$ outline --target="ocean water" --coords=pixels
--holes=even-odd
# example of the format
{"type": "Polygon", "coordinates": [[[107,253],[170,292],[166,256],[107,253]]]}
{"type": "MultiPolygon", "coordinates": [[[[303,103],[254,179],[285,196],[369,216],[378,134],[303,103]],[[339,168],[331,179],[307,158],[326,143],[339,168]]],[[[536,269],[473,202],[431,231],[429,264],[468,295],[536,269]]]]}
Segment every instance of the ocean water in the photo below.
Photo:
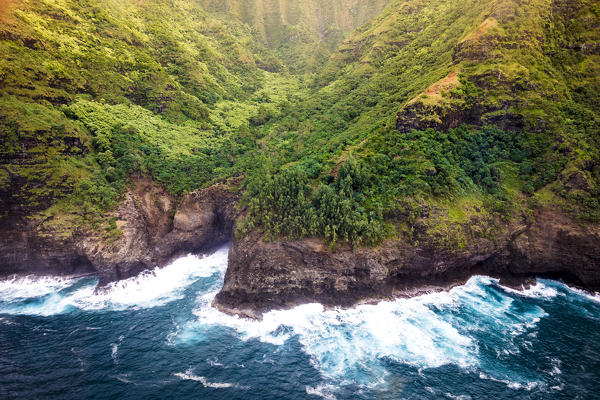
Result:
{"type": "Polygon", "coordinates": [[[266,314],[263,321],[249,321],[222,314],[209,306],[222,284],[227,262],[227,247],[205,257],[187,256],[164,268],[114,285],[104,294],[94,295],[95,279],[23,278],[0,282],[0,399],[462,399],[600,399],[600,298],[553,281],[540,280],[529,290],[516,291],[500,286],[497,281],[486,277],[473,277],[468,283],[449,291],[342,310],[324,310],[320,304],[308,304],[289,311],[276,311],[266,314]]]}

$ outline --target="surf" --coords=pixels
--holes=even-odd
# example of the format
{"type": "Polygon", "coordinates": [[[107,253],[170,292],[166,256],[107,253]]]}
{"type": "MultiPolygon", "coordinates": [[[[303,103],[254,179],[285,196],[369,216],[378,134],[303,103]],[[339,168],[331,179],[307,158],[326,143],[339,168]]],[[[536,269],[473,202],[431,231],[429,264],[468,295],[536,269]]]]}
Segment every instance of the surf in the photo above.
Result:
{"type": "MultiPolygon", "coordinates": [[[[416,374],[413,379],[424,380],[442,370],[454,371],[475,381],[485,381],[511,391],[553,393],[564,390],[564,366],[561,357],[550,357],[545,369],[533,368],[531,364],[515,361],[529,358],[536,345],[542,324],[552,316],[552,310],[557,302],[591,320],[599,320],[598,295],[584,292],[555,281],[540,279],[530,287],[517,290],[502,286],[497,279],[476,275],[465,284],[446,291],[346,308],[327,309],[321,304],[305,304],[289,310],[277,310],[266,313],[261,321],[251,320],[225,314],[212,307],[212,302],[222,286],[227,264],[228,247],[205,256],[186,256],[167,266],[109,286],[100,293],[95,292],[96,279],[88,277],[73,278],[21,277],[0,282],[0,329],[18,329],[23,320],[14,317],[41,316],[50,321],[54,316],[85,315],[95,319],[108,312],[117,313],[143,311],[148,315],[171,314],[171,327],[154,333],[163,344],[174,351],[215,345],[215,340],[237,340],[261,350],[254,362],[275,367],[281,354],[299,349],[306,357],[321,380],[304,385],[306,395],[327,398],[345,398],[344,393],[359,391],[371,393],[401,394],[411,380],[401,375],[411,371],[416,374]]],[[[195,383],[207,389],[251,391],[250,385],[238,383],[231,375],[251,367],[239,362],[232,363],[211,355],[200,369],[194,362],[170,375],[184,382],[195,383]],[[215,376],[206,372],[216,370],[223,372],[215,376]]],[[[131,361],[131,347],[135,342],[135,325],[122,332],[115,332],[105,348],[110,367],[120,370],[131,361]]],[[[432,388],[431,396],[464,396],[432,388]]],[[[78,365],[83,365],[82,352],[77,352],[78,365]]],[[[135,378],[127,375],[128,382],[135,378]]]]}
{"type": "Polygon", "coordinates": [[[209,255],[205,256],[190,255],[178,259],[168,266],[144,272],[138,276],[110,284],[101,290],[96,290],[98,279],[90,277],[74,278],[39,277],[29,276],[0,281],[0,314],[51,316],[77,311],[121,311],[129,309],[137,309],[158,307],[183,298],[186,288],[201,278],[206,278],[214,275],[221,280],[226,268],[228,248],[224,247],[209,255]]]}

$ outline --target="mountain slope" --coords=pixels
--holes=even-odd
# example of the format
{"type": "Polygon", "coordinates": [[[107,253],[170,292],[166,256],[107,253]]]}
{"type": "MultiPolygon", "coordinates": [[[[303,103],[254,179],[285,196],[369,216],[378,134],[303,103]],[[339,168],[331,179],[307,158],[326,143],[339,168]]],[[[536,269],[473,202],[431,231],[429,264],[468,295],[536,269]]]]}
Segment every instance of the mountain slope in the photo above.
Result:
{"type": "MultiPolygon", "coordinates": [[[[111,256],[132,243],[130,235],[151,222],[134,219],[136,182],[151,177],[153,191],[169,198],[168,204],[204,195],[190,193],[230,179],[227,190],[242,191],[236,237],[247,245],[252,238],[324,241],[331,248],[365,245],[386,247],[395,240],[418,253],[424,246],[454,255],[464,250],[478,259],[478,244],[485,241],[488,253],[501,252],[522,226],[532,226],[538,215],[551,215],[582,238],[588,231],[593,244],[600,213],[600,10],[595,1],[427,0],[358,2],[354,0],[293,1],[257,0],[252,1],[170,0],[137,1],[11,0],[0,7],[0,199],[4,229],[47,237],[69,236],[72,242],[98,243],[111,256]]],[[[207,217],[223,237],[234,223],[216,209],[207,217]]],[[[175,206],[162,210],[166,228],[176,226],[175,206]]],[[[156,259],[168,258],[161,249],[156,259]]]]}
{"type": "MultiPolygon", "coordinates": [[[[538,206],[559,206],[574,217],[597,222],[599,217],[598,78],[599,60],[597,46],[600,36],[598,6],[592,1],[566,2],[539,1],[524,3],[497,0],[480,2],[436,1],[392,2],[382,15],[350,36],[329,62],[323,73],[313,81],[314,92],[307,100],[294,105],[288,115],[272,124],[267,141],[272,153],[279,155],[281,164],[296,164],[309,175],[327,183],[352,152],[360,161],[370,184],[354,190],[347,212],[377,212],[389,215],[420,215],[423,209],[442,207],[441,216],[429,223],[429,232],[436,236],[442,231],[462,230],[450,216],[460,214],[459,225],[466,223],[473,214],[473,207],[484,210],[484,217],[521,218],[522,213],[538,206]]],[[[266,203],[256,212],[258,219],[273,221],[273,204],[266,203]]],[[[406,220],[392,218],[398,229],[406,229],[406,220]]],[[[311,232],[298,228],[293,231],[311,232]]]]}
{"type": "Polygon", "coordinates": [[[101,2],[60,0],[20,1],[5,3],[0,22],[1,53],[0,68],[0,124],[3,144],[0,186],[3,214],[12,213],[17,216],[46,208],[56,200],[77,191],[77,182],[83,178],[90,178],[93,193],[79,196],[85,202],[87,197],[104,197],[106,206],[113,206],[122,192],[126,176],[134,170],[140,170],[169,185],[174,192],[189,191],[225,174],[213,170],[232,166],[237,151],[246,145],[230,142],[231,128],[217,118],[216,104],[225,101],[243,102],[264,85],[264,73],[260,68],[269,68],[269,61],[281,65],[270,52],[254,40],[248,27],[233,23],[228,25],[210,16],[194,3],[186,1],[126,2],[107,0],[101,2]],[[183,133],[168,145],[170,157],[147,136],[160,136],[160,126],[173,125],[168,130],[183,133]],[[208,171],[190,173],[182,163],[205,164],[208,171]],[[166,163],[159,167],[148,164],[149,156],[155,153],[166,163]],[[104,118],[122,103],[122,119],[104,118]]]}
{"type": "Polygon", "coordinates": [[[600,11],[596,1],[393,1],[383,14],[348,38],[314,82],[312,95],[291,107],[288,114],[268,127],[265,143],[276,157],[282,172],[266,169],[257,174],[246,192],[247,218],[231,249],[225,285],[213,304],[225,312],[254,317],[274,308],[287,308],[311,301],[334,306],[349,306],[369,300],[441,290],[466,281],[472,275],[490,275],[520,287],[530,277],[548,276],[591,290],[600,289],[600,249],[599,70],[600,11]]]}
{"type": "Polygon", "coordinates": [[[254,29],[257,37],[269,48],[274,50],[283,63],[295,72],[313,72],[343,40],[346,35],[380,13],[389,0],[378,0],[366,2],[355,0],[310,0],[301,2],[289,0],[255,0],[249,1],[233,0],[225,1],[203,0],[202,3],[208,11],[227,18],[237,18],[254,29]]]}

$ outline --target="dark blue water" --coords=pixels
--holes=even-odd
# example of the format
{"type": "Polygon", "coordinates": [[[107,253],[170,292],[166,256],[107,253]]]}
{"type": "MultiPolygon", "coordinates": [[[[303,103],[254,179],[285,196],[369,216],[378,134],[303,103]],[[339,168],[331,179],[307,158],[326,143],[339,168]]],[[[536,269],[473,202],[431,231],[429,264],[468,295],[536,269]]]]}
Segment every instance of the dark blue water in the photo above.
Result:
{"type": "Polygon", "coordinates": [[[501,287],[492,278],[476,277],[449,292],[358,307],[350,310],[326,311],[319,305],[305,305],[294,310],[268,313],[262,322],[251,322],[223,315],[209,306],[222,282],[227,260],[227,248],[205,258],[188,257],[152,274],[117,284],[104,296],[93,295],[94,279],[67,280],[31,278],[0,282],[0,399],[441,399],[600,399],[600,299],[552,281],[540,280],[534,288],[518,292],[501,287]]]}

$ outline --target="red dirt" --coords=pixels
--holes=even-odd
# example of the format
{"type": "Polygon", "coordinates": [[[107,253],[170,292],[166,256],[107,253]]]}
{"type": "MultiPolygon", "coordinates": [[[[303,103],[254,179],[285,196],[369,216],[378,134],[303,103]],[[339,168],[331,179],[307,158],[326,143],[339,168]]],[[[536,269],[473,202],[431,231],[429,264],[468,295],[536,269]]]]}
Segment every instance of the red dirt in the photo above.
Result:
{"type": "Polygon", "coordinates": [[[455,86],[454,84],[456,80],[458,75],[456,71],[452,71],[447,77],[437,82],[428,88],[423,94],[428,95],[426,96],[438,95],[445,89],[449,87],[455,86]]]}
{"type": "Polygon", "coordinates": [[[7,21],[9,16],[10,16],[12,9],[15,8],[20,1],[18,0],[0,0],[0,21],[7,21]]]}

